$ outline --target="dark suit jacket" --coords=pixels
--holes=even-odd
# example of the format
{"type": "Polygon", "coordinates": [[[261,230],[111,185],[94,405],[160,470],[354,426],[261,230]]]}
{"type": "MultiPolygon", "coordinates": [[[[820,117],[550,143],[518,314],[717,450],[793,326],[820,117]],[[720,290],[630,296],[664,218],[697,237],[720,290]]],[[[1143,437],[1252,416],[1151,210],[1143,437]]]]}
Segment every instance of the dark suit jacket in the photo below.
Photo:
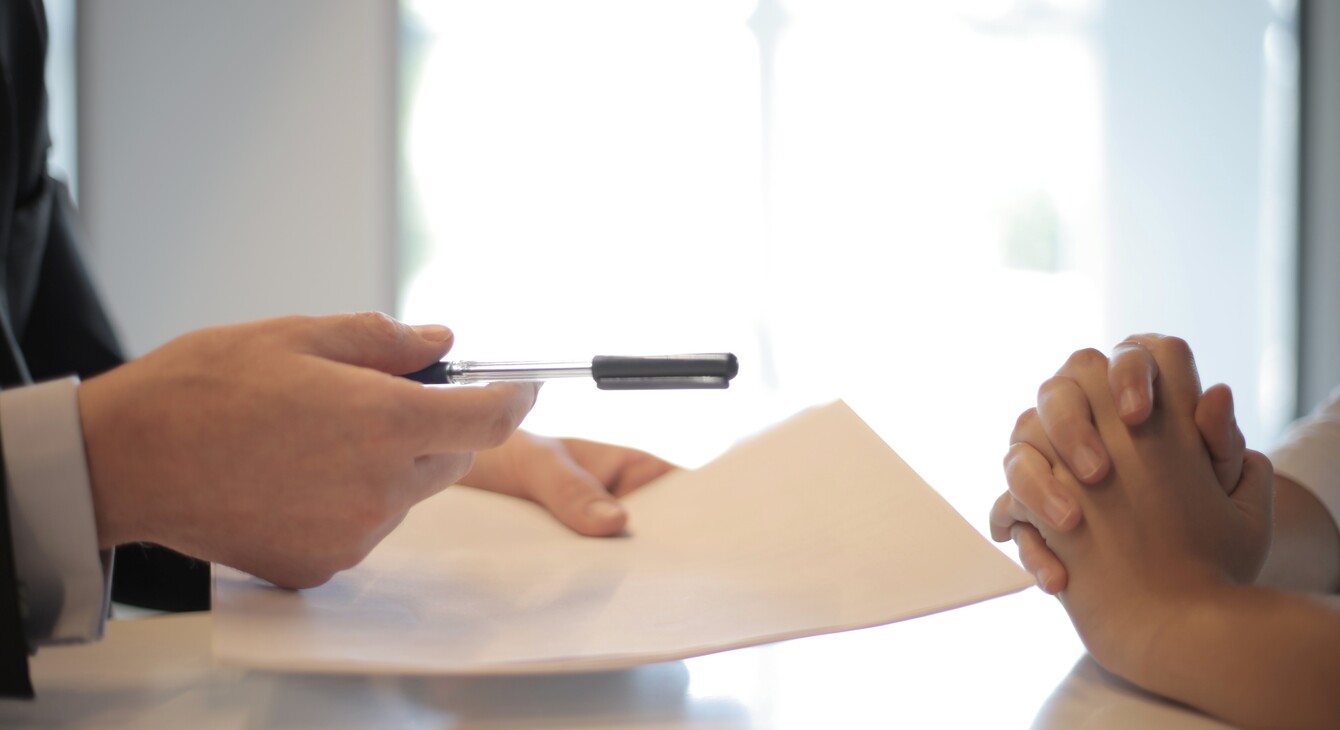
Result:
{"type": "MultiPolygon", "coordinates": [[[[44,71],[47,31],[42,0],[0,0],[0,388],[75,374],[87,379],[122,363],[120,348],[81,258],[81,229],[67,189],[47,175],[48,136],[44,71]]],[[[118,549],[113,595],[116,600],[168,610],[188,610],[208,608],[208,566],[151,546],[135,545],[118,549]]],[[[8,510],[7,477],[0,453],[0,696],[32,696],[27,666],[29,649],[22,633],[8,510]]]]}

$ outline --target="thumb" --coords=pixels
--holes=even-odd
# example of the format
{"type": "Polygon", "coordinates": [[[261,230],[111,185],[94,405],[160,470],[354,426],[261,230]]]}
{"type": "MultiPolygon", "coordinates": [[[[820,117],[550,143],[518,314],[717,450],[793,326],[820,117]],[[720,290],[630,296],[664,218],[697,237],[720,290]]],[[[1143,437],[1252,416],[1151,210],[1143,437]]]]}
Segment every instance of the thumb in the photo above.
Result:
{"type": "Polygon", "coordinates": [[[1245,441],[1235,417],[1233,397],[1228,385],[1218,384],[1207,389],[1196,406],[1194,419],[1211,457],[1213,468],[1220,484],[1226,493],[1232,494],[1243,477],[1245,441]]]}
{"type": "Polygon", "coordinates": [[[1230,555],[1230,573],[1235,579],[1248,584],[1257,578],[1265,562],[1273,536],[1273,503],[1274,481],[1273,467],[1269,459],[1259,452],[1246,449],[1244,456],[1242,476],[1236,488],[1229,498],[1245,520],[1246,533],[1238,537],[1226,550],[1230,555]]]}
{"type": "Polygon", "coordinates": [[[628,516],[623,507],[597,478],[565,454],[549,463],[548,468],[531,468],[527,483],[528,498],[538,503],[569,529],[586,536],[606,536],[618,534],[624,529],[628,516]]]}
{"type": "Polygon", "coordinates": [[[1241,477],[1230,498],[1242,511],[1262,516],[1266,525],[1271,524],[1273,515],[1273,488],[1274,482],[1273,465],[1263,453],[1247,449],[1244,453],[1241,477]]]}
{"type": "Polygon", "coordinates": [[[313,354],[330,360],[398,375],[418,370],[442,358],[449,350],[453,341],[453,334],[449,328],[439,325],[410,326],[380,312],[363,312],[359,313],[314,318],[309,336],[309,350],[313,354]]]}

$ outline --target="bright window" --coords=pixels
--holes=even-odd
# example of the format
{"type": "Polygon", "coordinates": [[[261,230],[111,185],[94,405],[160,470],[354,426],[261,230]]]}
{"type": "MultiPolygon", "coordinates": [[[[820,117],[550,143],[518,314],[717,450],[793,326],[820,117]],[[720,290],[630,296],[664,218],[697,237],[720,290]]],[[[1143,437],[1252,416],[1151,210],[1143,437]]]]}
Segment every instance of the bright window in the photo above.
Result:
{"type": "Polygon", "coordinates": [[[704,462],[742,436],[806,405],[844,397],[979,529],[1003,481],[999,465],[1014,418],[1067,353],[1082,346],[1109,347],[1132,330],[1184,335],[1200,354],[1203,378],[1232,384],[1250,443],[1268,446],[1292,410],[1293,39],[1288,8],[1259,3],[1066,0],[957,0],[937,3],[830,0],[512,0],[486,3],[425,0],[404,5],[402,316],[413,321],[445,321],[457,331],[457,357],[472,359],[575,359],[598,355],[731,350],[742,359],[741,375],[728,392],[602,393],[586,382],[546,385],[529,428],[630,443],[691,465],[704,462]]]}

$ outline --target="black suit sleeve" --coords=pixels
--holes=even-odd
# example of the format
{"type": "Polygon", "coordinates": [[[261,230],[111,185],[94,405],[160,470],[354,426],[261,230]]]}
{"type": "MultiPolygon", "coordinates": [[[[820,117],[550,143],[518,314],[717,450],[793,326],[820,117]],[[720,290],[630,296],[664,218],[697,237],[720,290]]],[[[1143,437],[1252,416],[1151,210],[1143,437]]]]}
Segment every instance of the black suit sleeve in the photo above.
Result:
{"type": "Polygon", "coordinates": [[[84,380],[122,364],[123,358],[112,326],[105,313],[82,258],[80,248],[82,233],[68,191],[62,183],[48,179],[49,211],[43,244],[35,248],[41,250],[41,258],[31,266],[29,299],[13,301],[13,292],[20,287],[11,282],[11,305],[15,315],[23,314],[18,335],[24,358],[35,382],[76,374],[84,380]]]}
{"type": "Polygon", "coordinates": [[[29,674],[27,658],[29,651],[24,635],[21,619],[16,567],[12,547],[8,503],[8,482],[2,453],[0,453],[0,697],[32,698],[34,693],[29,674]]]}
{"type": "MultiPolygon", "coordinates": [[[[34,153],[45,155],[45,147],[30,143],[38,114],[21,114],[34,94],[30,74],[16,72],[21,68],[35,67],[39,85],[41,80],[41,61],[44,56],[45,28],[33,6],[14,0],[5,0],[0,6],[0,269],[4,269],[13,246],[13,235],[18,211],[24,200],[22,181],[33,179],[24,173],[30,170],[34,153]]],[[[7,473],[0,453],[0,697],[33,697],[33,691],[27,664],[28,648],[22,625],[20,596],[10,527],[7,473]]],[[[22,382],[25,371],[9,316],[6,272],[0,279],[0,322],[0,383],[22,382]]]]}

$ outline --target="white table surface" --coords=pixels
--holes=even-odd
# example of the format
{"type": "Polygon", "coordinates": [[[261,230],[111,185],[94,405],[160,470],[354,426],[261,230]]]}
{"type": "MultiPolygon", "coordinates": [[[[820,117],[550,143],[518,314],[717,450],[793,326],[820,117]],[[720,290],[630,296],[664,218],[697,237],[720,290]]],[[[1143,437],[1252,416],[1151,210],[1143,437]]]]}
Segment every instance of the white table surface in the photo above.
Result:
{"type": "Polygon", "coordinates": [[[352,728],[356,727],[645,729],[696,728],[1102,728],[1222,728],[1217,722],[1145,694],[1105,673],[1088,659],[1055,600],[1031,590],[955,611],[873,629],[798,640],[623,671],[592,674],[509,677],[380,677],[266,673],[215,665],[211,651],[211,619],[207,613],[115,620],[101,644],[43,650],[33,661],[37,701],[0,701],[0,728],[352,728]]]}

